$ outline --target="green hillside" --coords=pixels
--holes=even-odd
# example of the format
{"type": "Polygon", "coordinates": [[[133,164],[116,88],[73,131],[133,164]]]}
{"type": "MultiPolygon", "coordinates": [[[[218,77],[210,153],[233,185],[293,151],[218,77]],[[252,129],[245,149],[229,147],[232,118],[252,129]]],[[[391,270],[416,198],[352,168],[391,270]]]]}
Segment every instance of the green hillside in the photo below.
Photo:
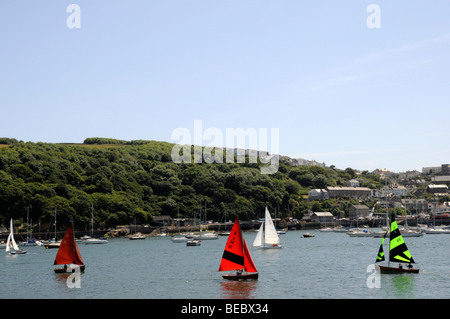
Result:
{"type": "Polygon", "coordinates": [[[11,217],[18,223],[26,222],[27,207],[33,223],[50,224],[57,209],[58,226],[66,227],[72,217],[74,222],[82,225],[89,224],[92,204],[94,208],[96,227],[106,228],[129,223],[136,218],[139,223],[148,223],[156,215],[168,215],[176,217],[178,209],[181,217],[193,217],[200,207],[206,210],[208,219],[219,221],[225,211],[229,220],[238,216],[244,220],[262,217],[265,205],[273,212],[277,211],[278,217],[290,217],[299,218],[316,204],[304,200],[309,189],[329,185],[343,185],[352,177],[353,169],[343,170],[313,166],[291,166],[282,160],[277,173],[270,175],[260,174],[260,164],[250,163],[177,164],[171,161],[172,143],[151,141],[125,141],[101,138],[88,138],[81,144],[59,144],[23,142],[8,138],[2,138],[0,150],[0,223],[6,225],[11,217]]]}

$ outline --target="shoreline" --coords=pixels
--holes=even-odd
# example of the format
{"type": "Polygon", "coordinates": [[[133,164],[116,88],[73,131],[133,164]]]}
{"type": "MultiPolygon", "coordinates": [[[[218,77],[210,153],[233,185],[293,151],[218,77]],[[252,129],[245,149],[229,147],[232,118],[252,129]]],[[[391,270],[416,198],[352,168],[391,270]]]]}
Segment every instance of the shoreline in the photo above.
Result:
{"type": "MultiPolygon", "coordinates": [[[[233,223],[210,223],[210,224],[198,226],[162,226],[140,225],[118,225],[115,229],[99,230],[94,230],[92,233],[94,237],[120,238],[125,238],[133,234],[139,233],[147,237],[155,237],[162,233],[166,233],[169,236],[180,233],[206,231],[214,231],[218,232],[223,231],[230,230],[233,223]]],[[[377,228],[385,225],[383,219],[358,221],[358,224],[354,221],[344,219],[325,224],[317,222],[276,222],[277,229],[298,230],[318,230],[325,227],[339,227],[366,226],[370,228],[377,228]]],[[[240,228],[244,231],[257,231],[260,225],[260,221],[243,221],[240,228]]],[[[35,232],[31,233],[30,237],[40,240],[47,240],[55,237],[55,232],[35,232]]],[[[416,218],[413,220],[407,219],[408,226],[416,226],[419,224],[426,224],[432,222],[432,220],[416,218]]],[[[86,235],[91,236],[91,230],[74,230],[75,238],[80,238],[86,235]]],[[[21,241],[27,240],[27,232],[15,232],[16,240],[21,241]]],[[[6,231],[0,233],[0,240],[6,240],[10,232],[6,231]]],[[[62,238],[66,230],[60,230],[56,232],[57,238],[62,238]]],[[[446,220],[445,224],[441,219],[441,225],[449,225],[450,220],[446,220]]],[[[400,225],[404,224],[404,220],[399,219],[398,224],[400,225]]]]}

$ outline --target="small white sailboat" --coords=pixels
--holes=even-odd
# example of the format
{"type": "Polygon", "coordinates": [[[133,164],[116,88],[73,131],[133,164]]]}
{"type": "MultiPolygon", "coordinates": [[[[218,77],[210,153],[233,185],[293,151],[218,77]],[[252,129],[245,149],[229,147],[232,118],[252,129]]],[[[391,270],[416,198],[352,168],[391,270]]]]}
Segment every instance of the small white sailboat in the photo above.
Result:
{"type": "Polygon", "coordinates": [[[25,246],[42,246],[43,244],[42,242],[32,237],[31,236],[32,230],[32,226],[30,222],[29,215],[29,209],[27,209],[27,240],[25,241],[20,243],[20,245],[25,246]]]}
{"type": "Polygon", "coordinates": [[[171,236],[171,238],[172,242],[177,243],[185,243],[190,240],[192,240],[192,234],[181,234],[180,230],[179,213],[179,208],[177,213],[178,219],[178,236],[171,236]]]}
{"type": "Polygon", "coordinates": [[[128,236],[128,239],[131,240],[145,240],[146,237],[142,234],[137,232],[137,230],[136,217],[134,223],[135,229],[135,233],[131,235],[128,236]]]}
{"type": "MultiPolygon", "coordinates": [[[[218,234],[217,234],[213,231],[206,231],[201,229],[201,225],[199,233],[195,233],[193,236],[193,239],[196,240],[200,241],[203,240],[210,240],[219,239],[218,234]]],[[[204,208],[205,214],[204,212],[205,218],[205,226],[207,222],[206,215],[206,201],[205,203],[205,210],[204,208]]],[[[202,219],[201,216],[201,207],[200,210],[200,220],[202,219]]]]}
{"type": "Polygon", "coordinates": [[[55,207],[55,219],[54,223],[55,231],[55,235],[54,239],[51,239],[46,242],[44,246],[46,249],[50,249],[59,248],[61,243],[61,242],[57,240],[57,231],[56,227],[57,223],[57,211],[55,207]]]}
{"type": "Polygon", "coordinates": [[[91,236],[88,238],[84,240],[85,244],[104,244],[108,243],[108,240],[103,238],[94,238],[93,231],[94,226],[93,221],[93,206],[92,204],[91,215],[91,236]]]}
{"type": "Polygon", "coordinates": [[[273,223],[270,213],[267,207],[265,209],[265,220],[261,225],[259,229],[255,239],[253,243],[253,247],[264,248],[281,248],[281,242],[278,235],[273,223]]]}
{"type": "Polygon", "coordinates": [[[133,235],[128,236],[128,239],[131,240],[145,240],[146,238],[143,234],[139,233],[136,233],[133,235]]]}
{"type": "Polygon", "coordinates": [[[23,250],[20,250],[14,239],[13,230],[13,221],[11,218],[10,225],[10,233],[8,236],[6,245],[5,250],[7,252],[9,252],[9,254],[23,254],[27,252],[23,250]]]}

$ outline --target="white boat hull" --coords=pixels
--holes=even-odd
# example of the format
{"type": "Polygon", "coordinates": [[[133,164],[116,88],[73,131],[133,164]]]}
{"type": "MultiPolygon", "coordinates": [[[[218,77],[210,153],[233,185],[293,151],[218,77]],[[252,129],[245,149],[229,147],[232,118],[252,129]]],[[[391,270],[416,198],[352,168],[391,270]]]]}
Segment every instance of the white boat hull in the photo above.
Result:
{"type": "Polygon", "coordinates": [[[196,240],[212,240],[217,239],[219,238],[217,234],[213,233],[204,233],[206,234],[193,235],[193,238],[196,240]]]}
{"type": "Polygon", "coordinates": [[[192,239],[193,238],[184,237],[186,236],[182,236],[180,237],[175,237],[171,238],[172,242],[177,243],[183,243],[188,241],[192,239]]]}
{"type": "Polygon", "coordinates": [[[85,240],[84,242],[86,245],[93,244],[105,244],[109,242],[105,239],[87,239],[89,240],[85,240]]]}

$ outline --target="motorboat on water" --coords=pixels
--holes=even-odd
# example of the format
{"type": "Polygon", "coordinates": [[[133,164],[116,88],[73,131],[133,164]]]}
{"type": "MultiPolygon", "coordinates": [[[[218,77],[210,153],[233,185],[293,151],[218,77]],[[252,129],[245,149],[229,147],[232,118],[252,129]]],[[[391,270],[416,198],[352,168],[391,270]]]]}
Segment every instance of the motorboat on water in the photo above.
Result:
{"type": "Polygon", "coordinates": [[[186,246],[199,246],[201,245],[201,241],[199,240],[189,240],[186,242],[186,246]]]}
{"type": "Polygon", "coordinates": [[[42,242],[34,238],[29,238],[28,240],[20,243],[20,245],[25,246],[40,246],[45,245],[42,242]]]}
{"type": "Polygon", "coordinates": [[[172,236],[171,240],[175,243],[181,243],[186,242],[193,239],[193,235],[192,233],[182,234],[180,232],[180,234],[176,236],[172,236]]]}
{"type": "Polygon", "coordinates": [[[374,232],[370,230],[366,227],[362,228],[353,229],[345,233],[347,234],[351,237],[374,237],[374,232]]]}
{"type": "Polygon", "coordinates": [[[195,234],[191,237],[196,240],[209,240],[218,239],[218,235],[214,232],[208,231],[202,231],[198,234],[195,234]]]}

